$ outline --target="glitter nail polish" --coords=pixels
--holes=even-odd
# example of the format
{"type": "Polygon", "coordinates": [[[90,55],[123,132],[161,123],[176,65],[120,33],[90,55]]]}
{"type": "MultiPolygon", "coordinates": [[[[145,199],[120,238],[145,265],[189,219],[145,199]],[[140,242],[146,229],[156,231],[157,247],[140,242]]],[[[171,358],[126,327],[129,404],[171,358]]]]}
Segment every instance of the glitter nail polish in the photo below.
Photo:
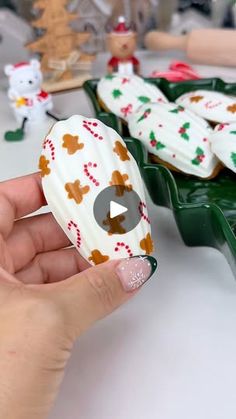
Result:
{"type": "Polygon", "coordinates": [[[145,256],[137,256],[122,260],[116,268],[118,276],[125,291],[129,292],[137,289],[143,285],[154,273],[157,267],[157,262],[155,258],[151,256],[145,256]]]}

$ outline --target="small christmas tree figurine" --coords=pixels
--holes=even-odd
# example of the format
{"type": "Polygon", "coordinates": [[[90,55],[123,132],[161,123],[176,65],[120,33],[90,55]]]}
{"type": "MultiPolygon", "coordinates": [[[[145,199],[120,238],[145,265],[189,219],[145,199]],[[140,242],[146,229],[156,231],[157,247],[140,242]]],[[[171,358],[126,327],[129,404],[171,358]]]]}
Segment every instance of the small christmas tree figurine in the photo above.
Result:
{"type": "Polygon", "coordinates": [[[54,72],[52,79],[68,80],[73,78],[72,70],[73,66],[79,70],[84,65],[91,63],[94,57],[79,50],[79,47],[89,40],[90,33],[86,32],[76,33],[70,26],[70,22],[78,18],[78,14],[72,14],[65,9],[69,0],[34,0],[34,7],[42,11],[41,15],[37,20],[33,21],[32,26],[35,28],[45,30],[45,34],[26,46],[32,51],[41,54],[41,67],[45,75],[54,72]],[[55,74],[55,70],[57,70],[56,76],[55,74]]]}

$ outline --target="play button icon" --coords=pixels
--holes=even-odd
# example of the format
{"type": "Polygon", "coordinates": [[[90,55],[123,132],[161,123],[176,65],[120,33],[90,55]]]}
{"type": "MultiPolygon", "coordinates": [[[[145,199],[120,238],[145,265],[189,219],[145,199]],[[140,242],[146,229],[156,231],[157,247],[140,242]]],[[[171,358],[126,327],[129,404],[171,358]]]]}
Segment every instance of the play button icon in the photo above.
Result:
{"type": "Polygon", "coordinates": [[[128,211],[128,209],[122,205],[114,201],[111,201],[110,204],[110,218],[112,219],[128,211]]]}
{"type": "Polygon", "coordinates": [[[110,186],[102,190],[98,195],[94,203],[93,211],[95,219],[99,226],[109,234],[124,234],[129,232],[137,226],[140,221],[141,217],[140,207],[141,199],[135,191],[123,185],[113,185],[115,186],[110,186]]]}

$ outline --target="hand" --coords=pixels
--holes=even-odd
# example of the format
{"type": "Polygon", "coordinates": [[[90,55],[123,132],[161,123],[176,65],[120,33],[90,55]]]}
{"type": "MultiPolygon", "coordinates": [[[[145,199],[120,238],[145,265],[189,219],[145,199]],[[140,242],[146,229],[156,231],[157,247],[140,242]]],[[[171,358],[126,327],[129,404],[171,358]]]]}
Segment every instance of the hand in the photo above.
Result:
{"type": "Polygon", "coordinates": [[[0,184],[0,372],[0,417],[11,419],[41,419],[46,417],[53,403],[63,376],[63,372],[75,339],[93,323],[108,314],[135,294],[138,287],[148,279],[156,268],[156,260],[151,257],[138,257],[125,260],[118,260],[92,267],[81,257],[75,248],[65,248],[72,245],[56,222],[51,213],[23,218],[46,204],[39,175],[35,174],[0,184]],[[134,280],[135,273],[141,274],[141,281],[134,280]]]}

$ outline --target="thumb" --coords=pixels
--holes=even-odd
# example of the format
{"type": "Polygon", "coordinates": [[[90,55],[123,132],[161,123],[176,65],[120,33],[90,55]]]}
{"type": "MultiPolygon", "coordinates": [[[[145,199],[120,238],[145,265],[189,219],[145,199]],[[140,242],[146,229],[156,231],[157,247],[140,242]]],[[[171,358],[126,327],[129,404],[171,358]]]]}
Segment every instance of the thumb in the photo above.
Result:
{"type": "Polygon", "coordinates": [[[92,324],[110,313],[136,293],[135,291],[143,285],[152,275],[156,269],[157,265],[156,259],[151,256],[139,256],[131,258],[111,261],[90,268],[64,281],[57,284],[57,288],[54,291],[54,297],[60,305],[62,309],[69,329],[72,333],[73,340],[75,339],[84,331],[89,328],[92,324]]]}

